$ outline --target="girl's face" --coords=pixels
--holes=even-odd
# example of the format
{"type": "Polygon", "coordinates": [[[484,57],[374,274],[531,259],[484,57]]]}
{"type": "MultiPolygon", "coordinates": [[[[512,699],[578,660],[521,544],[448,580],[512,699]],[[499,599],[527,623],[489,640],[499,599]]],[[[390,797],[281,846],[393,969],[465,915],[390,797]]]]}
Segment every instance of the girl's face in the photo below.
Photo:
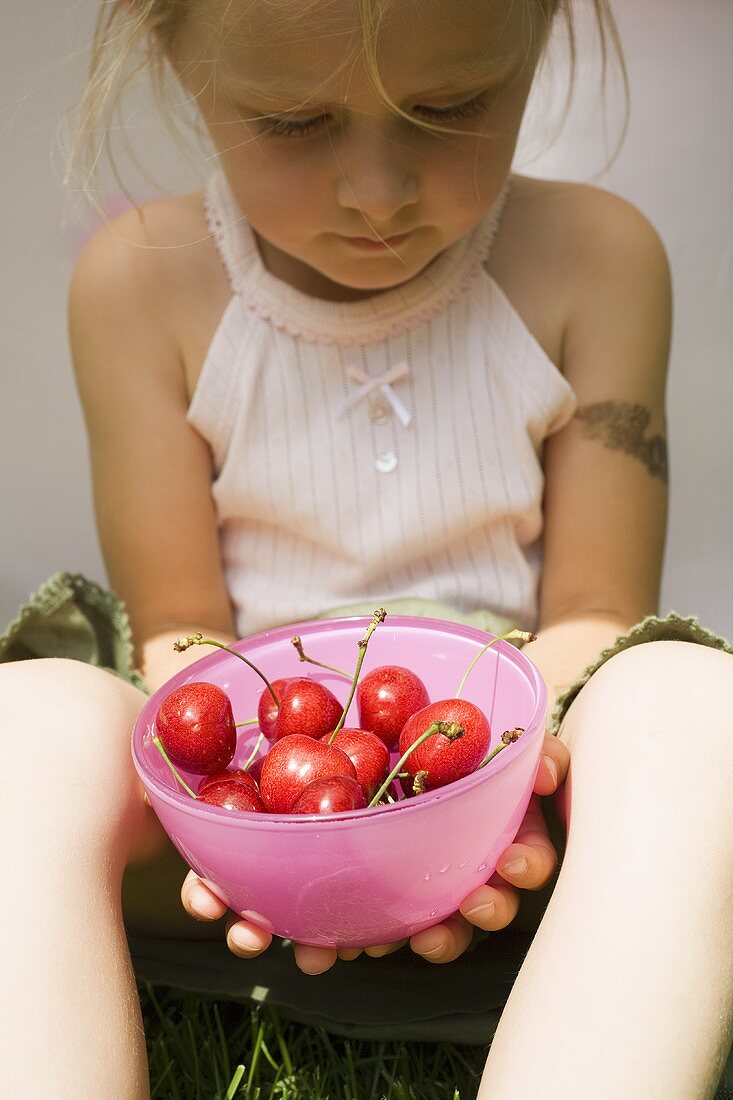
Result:
{"type": "Polygon", "coordinates": [[[408,117],[395,114],[374,86],[362,47],[363,39],[357,0],[276,0],[251,0],[233,20],[233,2],[202,5],[206,15],[187,18],[172,59],[185,89],[195,96],[234,196],[257,235],[269,270],[305,292],[331,298],[361,297],[408,281],[486,215],[506,181],[540,46],[537,26],[531,27],[527,4],[513,0],[392,0],[378,35],[378,65],[385,91],[408,117]],[[441,131],[421,129],[420,121],[439,123],[441,131]]]}

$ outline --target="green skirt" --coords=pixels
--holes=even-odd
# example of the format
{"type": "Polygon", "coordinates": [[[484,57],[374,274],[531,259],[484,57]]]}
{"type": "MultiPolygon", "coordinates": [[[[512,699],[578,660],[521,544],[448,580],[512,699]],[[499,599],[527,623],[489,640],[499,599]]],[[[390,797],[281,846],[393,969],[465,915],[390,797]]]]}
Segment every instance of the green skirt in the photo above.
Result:
{"type": "MultiPolygon", "coordinates": [[[[234,957],[223,942],[170,940],[130,935],[129,940],[135,971],[141,979],[233,1000],[268,1002],[283,1015],[346,1036],[383,1040],[444,1041],[482,1045],[489,1042],[522,962],[531,943],[552,892],[553,881],[541,892],[523,892],[519,915],[505,931],[477,934],[469,950],[454,963],[435,967],[406,949],[378,960],[364,955],[352,962],[340,962],[320,977],[305,976],[295,965],[289,943],[277,939],[262,957],[249,961],[234,957]]],[[[105,668],[145,691],[144,679],[134,665],[132,636],[126,610],[114,594],[80,575],[56,573],[30,597],[0,638],[0,662],[43,657],[72,658],[105,668]]],[[[613,655],[640,642],[663,639],[692,641],[733,653],[730,642],[701,625],[697,618],[671,613],[665,617],[648,616],[601,654],[559,698],[551,719],[550,732],[556,732],[569,705],[594,672],[613,655]]],[[[419,614],[468,623],[496,634],[518,625],[487,610],[463,615],[446,606],[426,600],[388,600],[392,613],[419,614]]],[[[343,614],[372,614],[373,604],[331,609],[319,617],[328,618],[343,614]]],[[[560,826],[546,801],[551,835],[561,855],[564,840],[560,826]]]]}

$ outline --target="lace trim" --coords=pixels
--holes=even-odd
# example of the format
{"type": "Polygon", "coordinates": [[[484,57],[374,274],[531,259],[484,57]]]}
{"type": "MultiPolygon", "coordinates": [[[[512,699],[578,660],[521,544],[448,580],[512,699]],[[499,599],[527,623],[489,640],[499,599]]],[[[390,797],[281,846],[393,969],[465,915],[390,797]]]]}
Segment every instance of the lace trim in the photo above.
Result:
{"type": "Polygon", "coordinates": [[[399,311],[399,288],[387,290],[382,294],[353,304],[362,312],[366,300],[376,309],[394,306],[395,318],[349,316],[348,303],[332,303],[308,298],[282,283],[283,293],[302,297],[313,313],[321,307],[326,316],[321,318],[297,319],[286,314],[287,305],[274,301],[266,282],[278,283],[264,268],[246,217],[235,208],[222,173],[218,173],[209,180],[204,193],[204,210],[209,230],[214,238],[233,293],[258,317],[280,331],[311,344],[348,347],[365,345],[401,335],[442,313],[468,290],[481,275],[490,255],[510,189],[508,181],[487,219],[475,230],[467,246],[467,256],[458,261],[458,268],[445,273],[441,289],[428,268],[407,286],[408,293],[417,294],[417,288],[423,283],[423,299],[430,299],[422,305],[408,303],[399,311]],[[236,233],[238,224],[245,231],[236,233]],[[461,263],[466,266],[459,275],[461,263]],[[224,220],[228,213],[234,215],[224,220]]]}
{"type": "Polygon", "coordinates": [[[69,603],[90,606],[100,612],[109,623],[120,651],[118,658],[120,667],[110,670],[115,672],[143,691],[147,690],[141,674],[133,665],[134,641],[126,605],[111,591],[82,575],[60,572],[51,576],[35,591],[29,596],[28,602],[20,608],[17,615],[9,624],[0,638],[0,662],[16,638],[22,634],[24,628],[36,621],[50,618],[69,603]]]}

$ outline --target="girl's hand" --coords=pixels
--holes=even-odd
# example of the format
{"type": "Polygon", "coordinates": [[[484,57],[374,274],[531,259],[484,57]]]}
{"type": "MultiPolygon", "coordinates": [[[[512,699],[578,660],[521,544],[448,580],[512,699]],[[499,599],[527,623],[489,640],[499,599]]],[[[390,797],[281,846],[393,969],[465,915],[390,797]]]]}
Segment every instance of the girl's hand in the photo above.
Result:
{"type": "MultiPolygon", "coordinates": [[[[226,915],[227,907],[214,895],[212,887],[191,870],[183,883],[181,894],[182,903],[189,915],[200,921],[212,921],[220,919],[226,915]]],[[[226,925],[227,946],[236,956],[249,959],[263,953],[271,944],[273,935],[230,912],[226,925]]],[[[340,958],[347,961],[357,958],[362,952],[358,949],[333,949],[293,943],[296,964],[305,974],[314,975],[326,972],[340,958]]],[[[397,950],[406,941],[381,948],[366,948],[366,953],[376,957],[397,950]]]]}
{"type": "MultiPolygon", "coordinates": [[[[490,931],[500,930],[509,924],[519,909],[519,897],[515,887],[536,890],[546,885],[555,868],[558,858],[548,835],[538,796],[553,794],[565,780],[569,762],[568,749],[557,738],[546,734],[543,755],[528,810],[514,842],[503,853],[496,873],[487,884],[476,889],[464,900],[459,911],[442,922],[413,936],[410,942],[411,949],[433,963],[451,962],[463,953],[471,942],[474,926],[490,931]]],[[[182,901],[187,912],[197,920],[210,921],[222,918],[228,911],[208,885],[191,870],[183,884],[182,901]]],[[[226,927],[227,943],[231,951],[239,957],[253,958],[265,951],[272,941],[272,935],[231,913],[226,927]]],[[[324,948],[293,943],[296,965],[305,973],[313,975],[325,972],[339,959],[350,961],[360,956],[361,950],[324,948]]],[[[397,952],[407,941],[366,948],[364,952],[374,958],[397,952]]]]}
{"type": "Polygon", "coordinates": [[[433,963],[451,962],[463,953],[471,942],[474,926],[487,931],[498,931],[509,925],[519,910],[519,894],[516,888],[539,890],[548,882],[557,865],[557,854],[550,840],[539,797],[554,794],[566,779],[570,759],[567,747],[555,737],[546,733],[541,762],[528,808],[514,842],[505,850],[489,883],[476,889],[463,900],[459,911],[439,925],[426,929],[411,938],[411,949],[433,963]]]}

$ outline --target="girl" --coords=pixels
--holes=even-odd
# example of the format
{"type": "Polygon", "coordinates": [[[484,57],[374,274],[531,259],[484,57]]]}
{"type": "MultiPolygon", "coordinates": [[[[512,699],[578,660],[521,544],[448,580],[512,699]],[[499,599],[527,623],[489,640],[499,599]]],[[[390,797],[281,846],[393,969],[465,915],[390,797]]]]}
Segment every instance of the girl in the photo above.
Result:
{"type": "MultiPolygon", "coordinates": [[[[280,0],[110,0],[103,7],[85,105],[87,131],[125,75],[124,61],[141,41],[154,61],[166,60],[198,109],[219,162],[204,191],[149,204],[102,229],[80,259],[70,292],[70,330],[75,369],[88,426],[100,536],[113,588],[128,609],[140,674],[132,667],[128,619],[116,597],[77,577],[54,577],[5,634],[4,657],[82,657],[5,663],[0,674],[8,747],[2,813],[8,816],[1,966],[16,1002],[1,1031],[3,1096],[28,1096],[27,1062],[44,1049],[43,1095],[80,1098],[148,1096],[144,1048],[125,929],[140,973],[210,991],[263,994],[292,1013],[355,1034],[487,1042],[528,945],[486,1062],[482,1098],[698,1098],[712,1094],[729,1046],[733,993],[731,906],[732,647],[691,618],[656,617],[666,515],[665,378],[669,330],[669,279],[663,248],[643,216],[606,192],[512,176],[510,165],[528,93],[554,17],[571,15],[563,0],[280,0]],[[175,655],[172,640],[199,628],[225,641],[279,623],[377,606],[478,621],[491,631],[514,622],[540,633],[531,650],[556,702],[536,792],[552,794],[573,762],[565,799],[569,831],[564,863],[547,908],[519,914],[516,886],[535,891],[551,878],[556,856],[537,800],[491,882],[469,896],[454,917],[402,944],[353,955],[294,945],[296,965],[258,927],[226,916],[204,884],[189,874],[178,904],[182,865],[145,803],[129,762],[129,731],[145,696],[198,654],[175,655]],[[28,775],[25,745],[44,746],[28,775]],[[493,933],[468,950],[473,928],[493,933]]],[[[594,0],[601,26],[612,27],[605,0],[594,0]]]]}

